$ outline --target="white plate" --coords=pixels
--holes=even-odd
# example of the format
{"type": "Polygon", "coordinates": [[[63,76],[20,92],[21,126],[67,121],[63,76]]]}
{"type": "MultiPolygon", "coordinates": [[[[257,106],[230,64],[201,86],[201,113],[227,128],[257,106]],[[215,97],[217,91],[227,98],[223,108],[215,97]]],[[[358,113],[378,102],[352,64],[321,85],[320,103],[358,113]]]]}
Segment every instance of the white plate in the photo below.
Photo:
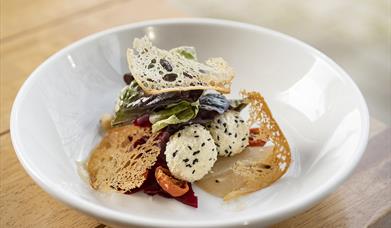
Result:
{"type": "Polygon", "coordinates": [[[12,141],[19,159],[28,173],[49,194],[70,206],[95,217],[109,224],[179,227],[199,227],[251,225],[257,227],[277,222],[311,207],[330,193],[348,177],[359,160],[366,146],[369,126],[367,106],[359,90],[346,73],[330,59],[315,49],[288,36],[266,29],[251,25],[227,21],[207,19],[172,19],[146,22],[118,27],[88,37],[69,46],[48,59],[32,73],[19,92],[13,107],[11,119],[11,129],[12,141]],[[126,48],[130,47],[133,37],[147,36],[160,48],[171,48],[182,45],[196,46],[200,58],[222,56],[234,67],[237,76],[233,83],[232,95],[236,97],[240,89],[254,90],[262,92],[286,135],[293,150],[293,162],[288,173],[272,186],[229,203],[225,203],[199,189],[195,189],[199,199],[199,208],[195,209],[175,201],[162,198],[158,196],[152,198],[141,193],[129,196],[117,194],[106,195],[95,192],[81,177],[78,162],[86,159],[90,151],[99,141],[98,122],[102,113],[112,113],[115,99],[123,86],[122,75],[128,71],[125,56],[126,48]]]}

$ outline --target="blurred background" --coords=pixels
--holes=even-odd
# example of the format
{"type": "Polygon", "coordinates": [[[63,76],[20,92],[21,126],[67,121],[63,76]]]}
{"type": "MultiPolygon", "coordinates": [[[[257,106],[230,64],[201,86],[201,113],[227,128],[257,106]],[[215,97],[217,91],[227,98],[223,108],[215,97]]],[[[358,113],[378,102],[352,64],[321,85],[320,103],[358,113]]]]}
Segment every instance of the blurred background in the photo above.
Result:
{"type": "Polygon", "coordinates": [[[352,0],[310,0],[275,0],[271,1],[263,0],[170,0],[172,4],[192,16],[220,18],[255,24],[285,33],[310,44],[323,52],[344,68],[358,85],[365,97],[369,107],[371,116],[389,125],[391,121],[391,8],[390,0],[374,0],[370,1],[352,0]]]}
{"type": "MultiPolygon", "coordinates": [[[[275,0],[271,1],[263,0],[82,0],[35,0],[34,2],[26,0],[0,0],[1,6],[1,27],[0,31],[1,45],[4,55],[10,50],[10,45],[24,37],[30,37],[29,43],[24,43],[21,47],[27,48],[26,52],[39,48],[42,50],[33,50],[40,55],[33,56],[31,66],[17,66],[15,70],[22,69],[22,73],[27,75],[43,60],[66,45],[87,35],[118,25],[151,19],[174,17],[206,17],[227,19],[255,24],[285,33],[306,42],[320,50],[333,59],[347,71],[358,85],[365,97],[369,107],[371,116],[389,126],[391,121],[391,0],[310,0],[275,0]]],[[[3,77],[3,82],[9,85],[2,90],[7,90],[13,97],[22,82],[7,81],[3,77]]],[[[15,60],[10,56],[1,61],[2,66],[16,65],[15,60]]],[[[2,108],[4,112],[10,112],[10,105],[2,108]]],[[[8,119],[0,122],[8,127],[8,119]]],[[[2,67],[2,74],[8,74],[7,70],[2,67]]]]}

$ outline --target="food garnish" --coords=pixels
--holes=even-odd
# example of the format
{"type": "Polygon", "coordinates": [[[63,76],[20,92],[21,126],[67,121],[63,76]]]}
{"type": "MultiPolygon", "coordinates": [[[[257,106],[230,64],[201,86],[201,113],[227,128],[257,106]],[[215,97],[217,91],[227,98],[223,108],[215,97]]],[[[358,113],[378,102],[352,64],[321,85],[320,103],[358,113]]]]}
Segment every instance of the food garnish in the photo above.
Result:
{"type": "Polygon", "coordinates": [[[192,183],[213,194],[226,200],[230,200],[266,187],[280,178],[287,170],[291,161],[289,145],[260,93],[241,91],[241,99],[228,99],[222,94],[229,93],[234,72],[227,62],[221,58],[212,58],[203,63],[198,61],[195,48],[187,46],[178,47],[170,50],[165,50],[154,47],[147,37],[134,40],[133,49],[128,49],[127,56],[130,71],[123,76],[126,85],[119,94],[114,115],[105,115],[101,120],[101,126],[105,132],[102,140],[93,151],[88,163],[88,169],[91,187],[100,191],[113,191],[130,194],[141,191],[149,195],[158,195],[168,198],[172,198],[193,207],[198,207],[198,202],[192,187],[192,183]],[[240,115],[247,107],[251,116],[246,120],[240,115]]]}

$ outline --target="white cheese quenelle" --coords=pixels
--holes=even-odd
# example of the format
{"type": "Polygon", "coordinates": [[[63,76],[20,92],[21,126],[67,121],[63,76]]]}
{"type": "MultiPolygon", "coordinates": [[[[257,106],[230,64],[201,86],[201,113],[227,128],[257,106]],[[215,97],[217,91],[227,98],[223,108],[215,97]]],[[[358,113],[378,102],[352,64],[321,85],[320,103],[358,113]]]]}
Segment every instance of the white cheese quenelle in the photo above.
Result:
{"type": "Polygon", "coordinates": [[[249,128],[246,122],[240,117],[240,113],[236,111],[226,111],[223,115],[218,116],[207,126],[215,142],[219,156],[232,156],[241,152],[245,149],[249,142],[249,128]]]}
{"type": "Polygon", "coordinates": [[[214,141],[209,131],[203,126],[198,124],[194,124],[188,126],[172,135],[169,140],[166,146],[165,154],[168,167],[172,175],[181,180],[192,182],[199,180],[209,172],[217,159],[217,149],[214,141]]]}

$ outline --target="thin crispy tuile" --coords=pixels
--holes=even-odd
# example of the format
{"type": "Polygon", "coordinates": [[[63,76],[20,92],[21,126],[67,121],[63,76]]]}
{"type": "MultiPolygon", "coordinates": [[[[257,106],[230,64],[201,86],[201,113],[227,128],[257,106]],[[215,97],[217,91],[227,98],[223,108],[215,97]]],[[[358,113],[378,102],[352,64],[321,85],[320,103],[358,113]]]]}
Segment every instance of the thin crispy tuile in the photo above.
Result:
{"type": "Polygon", "coordinates": [[[250,103],[250,117],[248,121],[250,127],[252,124],[259,124],[260,131],[265,140],[273,143],[274,146],[271,154],[261,161],[257,161],[245,160],[236,162],[232,169],[234,174],[238,175],[245,179],[245,184],[224,196],[224,200],[230,200],[266,187],[273,183],[286,173],[289,167],[291,160],[291,154],[289,145],[283,133],[277,123],[274,119],[269,108],[261,94],[257,92],[247,92],[243,90],[240,94],[250,103]]]}
{"type": "Polygon", "coordinates": [[[157,134],[152,134],[151,128],[144,128],[133,125],[126,125],[126,126],[109,129],[100,143],[94,150],[88,162],[88,170],[90,178],[90,183],[93,188],[102,191],[108,191],[113,190],[124,193],[141,186],[146,179],[147,172],[155,163],[160,152],[160,148],[158,145],[158,139],[157,134]]]}

